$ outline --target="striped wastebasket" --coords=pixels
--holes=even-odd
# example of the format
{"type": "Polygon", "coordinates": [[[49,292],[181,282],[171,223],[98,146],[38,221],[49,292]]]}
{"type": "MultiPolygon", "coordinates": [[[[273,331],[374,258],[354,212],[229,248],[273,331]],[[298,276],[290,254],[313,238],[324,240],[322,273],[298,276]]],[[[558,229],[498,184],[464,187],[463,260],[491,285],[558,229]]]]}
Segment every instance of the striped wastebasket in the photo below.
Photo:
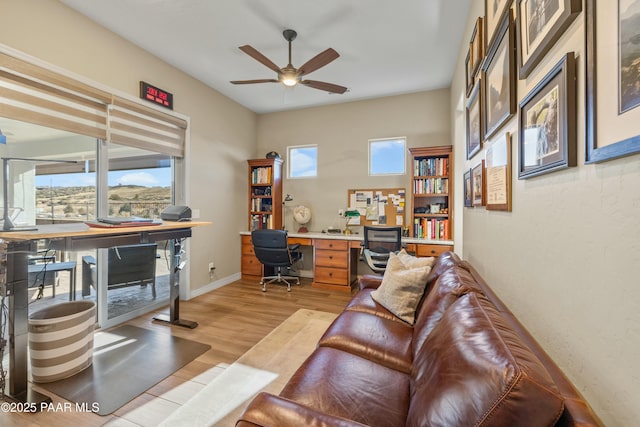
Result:
{"type": "Polygon", "coordinates": [[[55,381],[69,377],[91,366],[93,354],[93,342],[96,319],[96,312],[95,303],[91,301],[72,301],[58,304],[45,308],[34,313],[29,316],[29,349],[33,382],[43,383],[55,381]]]}

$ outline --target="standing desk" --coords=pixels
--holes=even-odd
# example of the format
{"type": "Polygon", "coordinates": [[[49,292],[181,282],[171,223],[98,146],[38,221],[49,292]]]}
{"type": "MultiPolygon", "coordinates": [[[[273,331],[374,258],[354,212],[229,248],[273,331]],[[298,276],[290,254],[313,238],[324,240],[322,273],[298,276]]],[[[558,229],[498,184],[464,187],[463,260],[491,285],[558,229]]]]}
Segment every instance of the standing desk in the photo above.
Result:
{"type": "Polygon", "coordinates": [[[9,338],[9,396],[20,401],[29,403],[51,401],[48,397],[34,391],[28,387],[27,367],[28,329],[28,255],[35,252],[36,241],[43,239],[48,240],[48,247],[55,250],[74,251],[171,240],[170,287],[169,317],[157,319],[164,320],[176,325],[195,328],[198,323],[182,320],[179,316],[179,269],[181,250],[181,240],[192,235],[192,227],[209,225],[209,222],[164,222],[159,225],[131,227],[93,228],[81,223],[41,225],[37,230],[25,231],[0,232],[0,289],[8,296],[9,314],[8,330],[9,338]]]}

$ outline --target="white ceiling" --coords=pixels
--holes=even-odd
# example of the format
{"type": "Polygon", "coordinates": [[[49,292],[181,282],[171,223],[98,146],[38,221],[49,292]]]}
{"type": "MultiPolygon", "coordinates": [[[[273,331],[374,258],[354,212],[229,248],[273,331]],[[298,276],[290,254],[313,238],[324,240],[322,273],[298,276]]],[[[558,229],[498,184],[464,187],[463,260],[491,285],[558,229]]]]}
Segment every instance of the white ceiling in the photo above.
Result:
{"type": "MultiPolygon", "coordinates": [[[[112,31],[257,113],[263,113],[449,87],[462,41],[470,0],[153,0],[59,0],[112,31]],[[296,68],[330,46],[342,56],[336,60],[309,75],[310,79],[324,81],[348,87],[348,93],[337,95],[299,85],[289,89],[278,83],[231,85],[230,80],[276,78],[276,73],[239,50],[239,46],[249,44],[281,67],[287,64],[287,44],[281,32],[288,28],[296,30],[299,37],[293,42],[292,63],[296,68]]],[[[171,84],[161,84],[163,89],[172,92],[171,84]]]]}

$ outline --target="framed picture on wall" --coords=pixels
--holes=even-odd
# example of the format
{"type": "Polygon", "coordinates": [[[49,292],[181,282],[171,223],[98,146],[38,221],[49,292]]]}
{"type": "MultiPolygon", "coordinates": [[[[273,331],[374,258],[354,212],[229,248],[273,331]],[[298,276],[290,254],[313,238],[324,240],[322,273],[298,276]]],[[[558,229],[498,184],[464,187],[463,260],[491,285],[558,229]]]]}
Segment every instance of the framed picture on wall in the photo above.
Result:
{"type": "Polygon", "coordinates": [[[509,9],[513,0],[485,0],[485,15],[484,19],[485,25],[484,37],[485,43],[485,52],[487,52],[492,46],[498,26],[509,9]]]}
{"type": "Polygon", "coordinates": [[[473,207],[472,192],[472,184],[471,169],[464,173],[463,177],[464,193],[464,207],[473,207]]]}
{"type": "Polygon", "coordinates": [[[630,66],[640,59],[640,52],[637,48],[638,37],[635,28],[640,0],[619,0],[616,7],[600,2],[598,7],[595,0],[585,0],[586,32],[585,60],[586,68],[586,123],[585,136],[586,144],[585,157],[586,163],[596,163],[640,153],[640,133],[637,126],[640,121],[640,95],[636,88],[640,78],[637,66],[630,66]],[[611,53],[613,45],[618,47],[617,57],[611,53]],[[611,28],[619,28],[612,32],[611,28]]]}
{"type": "Polygon", "coordinates": [[[471,55],[472,51],[471,44],[465,60],[465,69],[466,91],[466,96],[469,97],[474,85],[474,76],[472,70],[472,66],[471,62],[472,60],[471,55]]]}
{"type": "Polygon", "coordinates": [[[533,69],[547,53],[582,10],[582,0],[518,0],[517,10],[517,29],[519,60],[519,79],[525,79],[533,69]]]}
{"type": "Polygon", "coordinates": [[[466,147],[467,159],[472,158],[476,153],[480,151],[483,134],[482,129],[482,125],[483,121],[482,117],[483,109],[482,101],[481,78],[476,83],[467,103],[466,108],[466,147]]]}
{"type": "Polygon", "coordinates": [[[472,186],[472,203],[474,207],[481,206],[485,206],[485,190],[486,186],[484,176],[485,178],[484,170],[485,166],[485,162],[483,159],[479,164],[474,167],[471,172],[472,176],[471,180],[472,186]]]}
{"type": "Polygon", "coordinates": [[[497,33],[496,42],[492,46],[483,65],[482,79],[484,86],[484,138],[488,139],[496,133],[516,112],[516,85],[514,39],[514,28],[512,15],[509,11],[504,17],[497,33]]]}
{"type": "Polygon", "coordinates": [[[483,17],[478,17],[473,31],[470,43],[471,58],[472,60],[471,69],[472,75],[474,78],[479,69],[483,59],[485,50],[484,48],[483,31],[483,17]]]}
{"type": "Polygon", "coordinates": [[[521,179],[539,175],[576,165],[576,120],[575,55],[571,51],[565,55],[522,101],[520,105],[518,177],[521,179]]]}
{"type": "Polygon", "coordinates": [[[487,146],[485,154],[486,170],[485,169],[486,193],[486,210],[492,210],[511,211],[511,170],[512,166],[511,157],[511,137],[508,131],[505,134],[489,145],[487,146]]]}

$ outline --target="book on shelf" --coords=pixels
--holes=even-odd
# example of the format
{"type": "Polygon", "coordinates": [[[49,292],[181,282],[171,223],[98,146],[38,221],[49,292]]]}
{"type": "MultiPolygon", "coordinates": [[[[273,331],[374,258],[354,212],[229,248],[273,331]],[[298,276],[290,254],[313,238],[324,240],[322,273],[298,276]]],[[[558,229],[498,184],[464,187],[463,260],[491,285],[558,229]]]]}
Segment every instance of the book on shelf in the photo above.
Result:
{"type": "Polygon", "coordinates": [[[448,194],[448,178],[426,178],[424,179],[414,179],[414,194],[448,194]]]}
{"type": "Polygon", "coordinates": [[[271,212],[272,210],[272,202],[270,198],[253,198],[255,199],[251,199],[251,211],[254,212],[271,212]]]}
{"type": "Polygon", "coordinates": [[[431,218],[414,218],[414,237],[423,238],[433,240],[450,240],[449,219],[431,218]]]}
{"type": "Polygon", "coordinates": [[[273,216],[270,214],[255,214],[251,216],[251,231],[255,230],[266,229],[273,229],[273,216]]]}
{"type": "Polygon", "coordinates": [[[433,157],[435,158],[430,158],[414,159],[414,176],[447,176],[449,167],[449,159],[446,157],[433,157]]]}
{"type": "Polygon", "coordinates": [[[270,184],[272,176],[272,167],[257,167],[252,170],[252,184],[270,184]]]}

